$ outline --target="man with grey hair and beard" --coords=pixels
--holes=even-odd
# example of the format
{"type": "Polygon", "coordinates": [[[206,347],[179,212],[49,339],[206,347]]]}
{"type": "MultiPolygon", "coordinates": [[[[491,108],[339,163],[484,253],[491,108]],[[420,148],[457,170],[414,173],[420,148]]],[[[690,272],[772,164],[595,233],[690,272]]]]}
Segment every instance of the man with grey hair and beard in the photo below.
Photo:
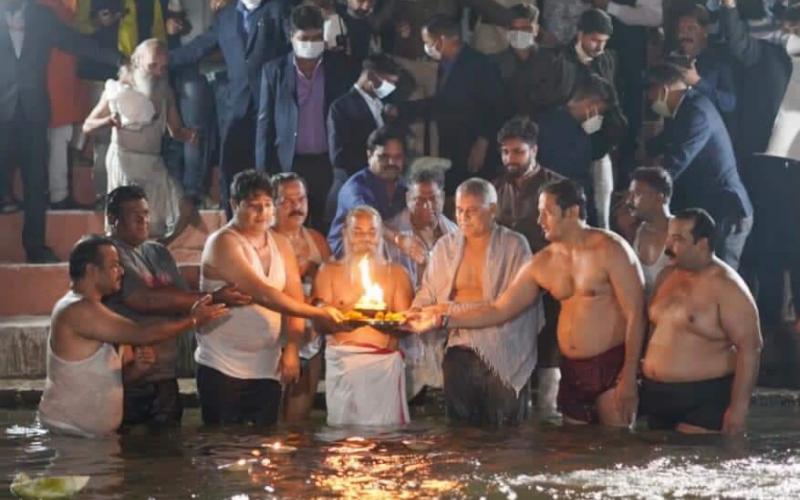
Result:
{"type": "MultiPolygon", "coordinates": [[[[443,362],[444,389],[448,418],[475,425],[516,425],[527,417],[528,381],[535,367],[537,358],[537,336],[544,323],[541,302],[536,302],[502,324],[485,328],[463,328],[450,330],[443,362]]],[[[495,300],[510,286],[516,273],[531,257],[531,250],[524,236],[496,223],[497,195],[494,185],[482,179],[472,178],[462,183],[456,190],[456,217],[459,231],[443,236],[434,248],[413,305],[417,307],[437,305],[444,310],[465,311],[495,300]]]]}
{"type": "MultiPolygon", "coordinates": [[[[408,423],[409,417],[405,386],[405,364],[398,348],[398,338],[390,332],[368,325],[352,329],[338,327],[333,331],[325,329],[330,335],[325,353],[326,367],[326,400],[329,425],[394,425],[408,423]]],[[[341,260],[324,263],[317,274],[313,291],[315,299],[344,311],[367,309],[394,311],[404,311],[409,308],[413,293],[408,275],[400,264],[387,263],[383,257],[382,221],[379,212],[368,205],[359,205],[350,210],[345,218],[343,232],[344,253],[341,260]],[[373,300],[364,301],[369,295],[373,300]]]]}
{"type": "Polygon", "coordinates": [[[108,193],[119,186],[135,184],[143,188],[150,204],[151,237],[164,238],[164,242],[169,242],[187,227],[192,217],[196,215],[193,204],[181,199],[180,187],[169,175],[161,154],[162,139],[165,131],[179,141],[197,143],[197,132],[183,126],[167,77],[168,54],[166,45],[156,39],[148,39],[138,45],[132,55],[130,64],[121,71],[118,81],[109,80],[99,101],[82,127],[87,134],[107,126],[112,126],[112,142],[106,157],[108,176],[108,193]]]}

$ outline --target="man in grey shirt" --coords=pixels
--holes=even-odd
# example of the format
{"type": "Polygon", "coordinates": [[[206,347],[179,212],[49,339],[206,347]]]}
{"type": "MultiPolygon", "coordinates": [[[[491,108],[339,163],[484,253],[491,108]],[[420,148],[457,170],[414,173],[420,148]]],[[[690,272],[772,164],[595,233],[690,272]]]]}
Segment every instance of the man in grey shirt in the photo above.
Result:
{"type": "MultiPolygon", "coordinates": [[[[139,186],[121,186],[109,193],[106,214],[111,238],[117,248],[124,271],[121,289],[104,301],[112,310],[136,322],[185,315],[195,301],[204,295],[190,290],[168,249],[159,243],[148,239],[149,229],[149,207],[144,191],[139,186]]],[[[135,382],[124,381],[124,425],[179,423],[182,413],[177,381],[178,339],[173,338],[154,345],[155,359],[147,373],[135,382]]],[[[233,307],[249,303],[251,299],[229,285],[213,292],[213,302],[226,304],[233,307]]]]}

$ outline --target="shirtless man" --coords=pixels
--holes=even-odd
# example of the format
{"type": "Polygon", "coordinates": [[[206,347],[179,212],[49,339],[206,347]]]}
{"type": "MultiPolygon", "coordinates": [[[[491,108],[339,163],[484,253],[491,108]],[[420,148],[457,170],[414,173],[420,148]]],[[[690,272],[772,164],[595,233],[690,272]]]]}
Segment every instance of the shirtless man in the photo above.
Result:
{"type": "Polygon", "coordinates": [[[668,225],[671,215],[669,208],[670,199],[672,194],[672,180],[667,171],[659,167],[642,167],[635,170],[631,176],[627,205],[635,218],[641,222],[637,229],[633,243],[633,247],[638,256],[644,275],[646,296],[650,296],[659,273],[669,264],[669,258],[664,252],[666,246],[668,225]]]}
{"type": "MultiPolygon", "coordinates": [[[[450,419],[476,425],[502,426],[519,424],[527,415],[528,381],[536,365],[537,355],[537,336],[543,324],[543,313],[539,304],[518,314],[512,319],[488,328],[463,328],[449,331],[442,365],[447,413],[450,419]]],[[[447,308],[452,303],[452,311],[465,311],[495,299],[511,285],[517,270],[530,260],[531,252],[524,236],[496,223],[497,194],[493,185],[486,180],[473,178],[462,183],[456,190],[456,217],[459,230],[442,237],[434,248],[414,305],[447,308]]]]}
{"type": "Polygon", "coordinates": [[[734,270],[714,255],[715,222],[703,209],[685,209],[670,219],[666,253],[674,265],[663,271],[657,282],[649,308],[652,331],[642,365],[641,412],[648,417],[650,428],[671,428],[687,433],[716,431],[735,435],[744,431],[751,395],[757,379],[762,342],[757,309],[745,283],[734,270]]]}
{"type": "Polygon", "coordinates": [[[257,425],[269,425],[276,422],[282,392],[280,382],[287,384],[297,380],[300,370],[298,353],[305,326],[304,318],[314,319],[332,327],[341,316],[335,308],[317,308],[305,303],[299,272],[291,245],[285,237],[269,229],[274,220],[273,189],[267,174],[245,169],[234,177],[230,192],[233,217],[229,223],[208,238],[202,256],[200,286],[201,290],[213,290],[222,285],[233,284],[253,299],[253,304],[232,310],[229,320],[210,325],[204,335],[199,335],[195,359],[198,364],[197,378],[203,421],[208,424],[252,422],[257,425]],[[288,340],[282,350],[280,339],[283,330],[288,340]]]}
{"type": "MultiPolygon", "coordinates": [[[[393,425],[407,423],[409,419],[405,385],[405,364],[398,348],[398,340],[396,336],[369,326],[362,326],[352,330],[341,328],[325,329],[331,336],[325,349],[326,367],[326,398],[329,425],[393,425]]],[[[410,306],[413,292],[407,272],[398,264],[386,263],[383,259],[382,221],[378,212],[369,206],[358,206],[351,210],[345,219],[344,236],[344,253],[342,259],[323,264],[315,280],[314,291],[315,300],[334,305],[341,310],[351,310],[364,292],[363,275],[359,266],[363,258],[367,257],[370,278],[381,287],[387,311],[406,311],[410,306]]]]}
{"type": "Polygon", "coordinates": [[[125,357],[116,350],[115,345],[124,344],[143,346],[159,343],[224,315],[227,311],[224,304],[211,305],[211,296],[206,296],[194,303],[189,314],[163,321],[155,321],[139,324],[113,312],[102,303],[102,298],[118,291],[122,283],[123,269],[113,240],[92,234],[81,239],[72,250],[69,263],[71,289],[54,307],[51,319],[51,333],[48,339],[47,360],[47,381],[39,407],[39,419],[47,427],[64,432],[88,437],[114,433],[123,421],[123,364],[133,364],[126,374],[126,381],[133,381],[136,373],[143,374],[154,361],[152,350],[144,351],[135,359],[125,357]]]}
{"type": "MultiPolygon", "coordinates": [[[[308,217],[308,198],[304,179],[294,172],[276,174],[271,180],[276,199],[276,222],[274,230],[288,239],[296,258],[305,297],[309,299],[313,282],[320,265],[330,258],[331,252],[324,235],[304,225],[308,217]]],[[[283,417],[288,421],[295,421],[307,418],[312,408],[322,370],[322,337],[317,335],[313,328],[306,324],[303,341],[299,354],[302,369],[298,381],[285,388],[283,403],[283,417]]]]}
{"type": "Polygon", "coordinates": [[[495,300],[473,310],[452,312],[431,308],[409,315],[409,327],[418,332],[438,327],[455,328],[478,328],[501,324],[518,315],[538,299],[541,289],[548,290],[561,305],[557,336],[562,359],[561,366],[562,377],[558,397],[559,408],[568,422],[599,423],[612,426],[628,426],[633,422],[637,406],[636,379],[642,346],[644,324],[643,277],[635,254],[628,244],[617,235],[604,230],[591,228],[586,223],[586,199],[582,189],[574,181],[562,180],[544,186],[539,197],[540,224],[550,245],[536,254],[530,262],[521,268],[513,284],[495,300]]]}

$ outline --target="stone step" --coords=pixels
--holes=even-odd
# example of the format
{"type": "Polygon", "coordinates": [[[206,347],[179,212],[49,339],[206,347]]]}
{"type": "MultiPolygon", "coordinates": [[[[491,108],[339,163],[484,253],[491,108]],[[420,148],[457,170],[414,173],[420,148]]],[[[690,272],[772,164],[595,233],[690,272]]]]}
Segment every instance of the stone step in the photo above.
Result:
{"type": "MultiPolygon", "coordinates": [[[[0,285],[5,282],[6,286],[0,286],[0,326],[3,318],[14,316],[37,315],[49,315],[56,301],[64,295],[69,287],[68,264],[59,264],[36,265],[26,264],[0,264],[0,285]]],[[[199,284],[199,264],[189,262],[179,263],[179,269],[189,285],[193,289],[197,289],[199,284]]]]}
{"type": "MultiPolygon", "coordinates": [[[[0,318],[0,379],[43,379],[46,375],[46,363],[47,341],[50,328],[50,316],[42,315],[34,316],[16,316],[0,318]]],[[[194,334],[186,333],[179,337],[178,375],[184,377],[193,377],[195,369],[193,355],[195,345],[194,334]]]]}
{"type": "MultiPolygon", "coordinates": [[[[48,211],[46,242],[61,259],[66,261],[73,245],[82,236],[88,233],[104,233],[104,215],[100,212],[85,210],[48,211]]],[[[198,262],[206,236],[226,223],[224,213],[219,210],[201,210],[201,227],[191,227],[180,236],[170,247],[179,262],[198,262]]],[[[25,258],[22,237],[23,214],[19,212],[0,216],[0,234],[5,235],[0,241],[0,262],[24,262],[25,258]]]]}

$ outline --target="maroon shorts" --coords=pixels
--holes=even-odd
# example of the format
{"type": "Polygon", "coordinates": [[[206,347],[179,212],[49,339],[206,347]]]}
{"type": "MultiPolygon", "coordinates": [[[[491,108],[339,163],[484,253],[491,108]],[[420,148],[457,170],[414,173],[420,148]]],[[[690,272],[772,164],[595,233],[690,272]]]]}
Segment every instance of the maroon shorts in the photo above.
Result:
{"type": "Polygon", "coordinates": [[[557,401],[559,409],[565,417],[575,420],[590,423],[599,423],[599,418],[595,402],[599,396],[615,386],[625,358],[625,348],[623,343],[613,348],[592,358],[574,360],[561,356],[561,377],[557,401]]]}

